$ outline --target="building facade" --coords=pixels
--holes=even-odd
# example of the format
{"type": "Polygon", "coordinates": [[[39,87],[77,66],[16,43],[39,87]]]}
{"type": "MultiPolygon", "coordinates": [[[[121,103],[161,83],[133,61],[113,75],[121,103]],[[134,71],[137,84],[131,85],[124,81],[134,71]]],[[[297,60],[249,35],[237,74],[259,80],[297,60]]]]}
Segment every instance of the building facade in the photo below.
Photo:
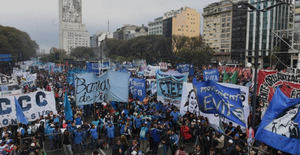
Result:
{"type": "Polygon", "coordinates": [[[143,25],[141,27],[134,25],[124,25],[123,27],[119,28],[113,33],[113,37],[114,39],[123,40],[128,40],[132,39],[136,37],[148,35],[148,28],[143,25]]]}
{"type": "Polygon", "coordinates": [[[109,32],[102,32],[97,34],[96,34],[90,37],[90,47],[94,48],[96,47],[100,47],[102,42],[106,39],[112,39],[113,37],[113,33],[109,32]]]}
{"type": "Polygon", "coordinates": [[[73,48],[80,47],[89,47],[90,45],[90,36],[86,29],[85,25],[83,24],[82,23],[82,1],[80,0],[59,0],[59,45],[60,49],[64,49],[68,54],[73,48]]]}
{"type": "MultiPolygon", "coordinates": [[[[257,14],[255,11],[251,12],[248,12],[247,23],[246,49],[246,54],[245,63],[250,63],[254,64],[255,48],[257,45],[259,54],[258,61],[260,67],[266,67],[270,66],[272,58],[272,52],[274,49],[274,47],[278,47],[278,43],[281,43],[282,37],[287,39],[292,37],[292,33],[290,31],[293,26],[293,10],[294,8],[290,5],[280,5],[265,12],[261,12],[260,15],[259,36],[256,32],[256,24],[257,14]],[[257,41],[256,39],[257,34],[259,39],[257,41]],[[275,37],[279,35],[281,37],[275,37]]],[[[259,9],[266,8],[280,3],[280,1],[270,1],[252,0],[248,0],[248,4],[249,3],[259,9]]],[[[290,3],[293,1],[291,0],[282,0],[282,1],[290,3]]]]}
{"type": "Polygon", "coordinates": [[[216,2],[209,5],[203,9],[204,24],[203,25],[203,37],[205,41],[215,52],[215,59],[214,61],[225,63],[229,63],[231,60],[232,28],[233,27],[232,20],[232,16],[233,12],[232,10],[233,6],[232,2],[231,2],[227,0],[223,0],[225,1],[216,2]]]}
{"type": "Polygon", "coordinates": [[[294,33],[293,34],[292,43],[293,49],[290,50],[291,57],[290,66],[294,68],[300,68],[299,56],[300,48],[300,0],[295,0],[294,11],[294,22],[293,29],[294,33]]]}
{"type": "Polygon", "coordinates": [[[194,9],[188,7],[184,7],[177,10],[172,10],[167,12],[161,17],[156,18],[153,22],[149,22],[148,27],[149,25],[149,29],[148,34],[151,35],[163,35],[166,37],[171,37],[175,35],[191,37],[196,37],[200,35],[200,13],[199,13],[194,9]]]}

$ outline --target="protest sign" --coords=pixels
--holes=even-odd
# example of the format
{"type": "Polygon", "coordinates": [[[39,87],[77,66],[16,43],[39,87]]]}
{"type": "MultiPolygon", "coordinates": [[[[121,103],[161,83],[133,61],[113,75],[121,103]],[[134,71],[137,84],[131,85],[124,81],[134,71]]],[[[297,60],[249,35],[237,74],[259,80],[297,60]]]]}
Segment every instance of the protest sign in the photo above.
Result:
{"type": "Polygon", "coordinates": [[[129,73],[119,72],[114,72],[108,71],[110,72],[106,72],[102,75],[100,77],[93,73],[74,74],[75,86],[76,104],[79,105],[83,105],[92,104],[96,102],[102,102],[106,100],[112,101],[123,102],[127,102],[128,100],[129,73]]]}
{"type": "Polygon", "coordinates": [[[54,94],[53,92],[39,91],[28,94],[24,94],[15,96],[10,96],[2,97],[0,99],[0,127],[2,127],[10,125],[17,125],[16,110],[15,102],[14,97],[17,99],[22,108],[22,110],[26,117],[28,121],[32,121],[36,120],[40,118],[40,116],[44,116],[51,112],[55,114],[57,114],[55,101],[54,94]]]}
{"type": "Polygon", "coordinates": [[[180,110],[180,114],[183,116],[188,110],[191,113],[198,115],[199,115],[199,107],[196,96],[196,93],[193,88],[193,84],[191,83],[184,82],[183,84],[182,93],[181,103],[180,110]]]}
{"type": "Polygon", "coordinates": [[[0,73],[0,85],[6,85],[15,83],[15,79],[14,81],[13,77],[5,75],[0,73]]]}
{"type": "Polygon", "coordinates": [[[231,88],[223,86],[212,81],[205,81],[207,82],[202,82],[198,83],[194,86],[197,92],[197,98],[201,112],[212,114],[217,114],[222,116],[242,126],[246,126],[244,113],[241,99],[240,98],[240,93],[241,95],[240,89],[231,88]]]}
{"type": "Polygon", "coordinates": [[[171,103],[179,108],[180,106],[181,98],[182,94],[182,90],[183,82],[186,82],[187,80],[187,74],[174,73],[171,74],[167,73],[162,73],[158,72],[156,75],[157,83],[157,100],[160,101],[165,104],[171,103]]]}
{"type": "Polygon", "coordinates": [[[130,88],[131,94],[132,94],[134,99],[139,99],[139,101],[143,101],[146,96],[145,79],[131,78],[130,81],[130,88]]]}
{"type": "Polygon", "coordinates": [[[211,80],[217,82],[219,81],[219,73],[217,69],[211,69],[207,70],[204,70],[203,72],[203,76],[205,81],[211,80]]]}
{"type": "Polygon", "coordinates": [[[157,90],[157,84],[156,79],[148,79],[146,80],[147,84],[147,92],[150,92],[151,96],[152,95],[156,94],[157,90]]]}
{"type": "Polygon", "coordinates": [[[279,150],[292,154],[300,154],[300,148],[298,147],[300,144],[300,132],[299,127],[300,121],[299,112],[300,102],[300,98],[295,99],[289,98],[278,88],[277,88],[270,103],[266,112],[259,126],[256,134],[255,139],[273,147],[279,150]]]}
{"type": "Polygon", "coordinates": [[[264,105],[263,105],[265,110],[266,109],[273,96],[275,92],[276,88],[280,88],[283,93],[288,97],[293,98],[299,98],[300,96],[300,74],[296,74],[286,73],[268,70],[259,70],[258,74],[258,78],[257,95],[258,95],[260,100],[264,105]]]}

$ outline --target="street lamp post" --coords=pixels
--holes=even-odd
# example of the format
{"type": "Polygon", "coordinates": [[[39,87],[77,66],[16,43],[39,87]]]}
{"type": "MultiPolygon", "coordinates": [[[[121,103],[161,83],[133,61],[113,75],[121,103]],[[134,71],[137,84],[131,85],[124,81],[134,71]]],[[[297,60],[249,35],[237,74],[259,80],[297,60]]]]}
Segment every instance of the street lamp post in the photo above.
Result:
{"type": "Polygon", "coordinates": [[[255,11],[256,13],[256,28],[255,45],[254,66],[255,70],[254,71],[254,89],[252,101],[252,121],[251,123],[253,128],[255,128],[255,119],[256,109],[257,91],[257,75],[258,65],[259,49],[260,29],[260,14],[261,12],[265,12],[274,8],[275,7],[285,4],[289,5],[289,3],[284,2],[280,2],[277,4],[270,6],[266,8],[260,9],[258,9],[252,5],[247,2],[241,2],[237,3],[240,5],[244,5],[248,7],[251,11],[255,11]]]}

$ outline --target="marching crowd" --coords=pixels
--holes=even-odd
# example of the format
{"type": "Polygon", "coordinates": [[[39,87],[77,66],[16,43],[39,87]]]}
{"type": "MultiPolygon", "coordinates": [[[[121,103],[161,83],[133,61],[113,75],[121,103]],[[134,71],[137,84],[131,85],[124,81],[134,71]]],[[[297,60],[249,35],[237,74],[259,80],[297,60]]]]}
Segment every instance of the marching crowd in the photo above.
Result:
{"type": "Polygon", "coordinates": [[[227,155],[264,154],[282,154],[261,143],[255,142],[255,148],[249,148],[249,138],[254,138],[254,133],[247,130],[242,130],[240,126],[234,127],[232,123],[227,123],[223,122],[223,132],[211,128],[208,119],[199,115],[187,112],[185,115],[181,116],[178,108],[169,104],[163,104],[157,101],[155,97],[148,95],[143,102],[133,99],[130,95],[128,103],[104,102],[91,105],[79,106],[75,106],[74,87],[66,82],[66,73],[53,73],[49,74],[48,71],[37,70],[37,77],[36,84],[32,86],[27,86],[22,89],[24,93],[32,92],[37,90],[54,91],[57,110],[58,114],[49,113],[48,115],[26,125],[21,124],[8,126],[0,129],[1,133],[0,148],[0,154],[7,155],[44,155],[46,150],[63,150],[65,155],[82,154],[86,154],[91,151],[95,154],[101,154],[101,149],[114,155],[127,155],[160,154],[185,155],[189,154],[196,155],[218,155],[223,154],[227,155]],[[68,99],[72,105],[73,117],[73,121],[65,121],[64,116],[64,101],[65,93],[67,93],[68,99]]]}

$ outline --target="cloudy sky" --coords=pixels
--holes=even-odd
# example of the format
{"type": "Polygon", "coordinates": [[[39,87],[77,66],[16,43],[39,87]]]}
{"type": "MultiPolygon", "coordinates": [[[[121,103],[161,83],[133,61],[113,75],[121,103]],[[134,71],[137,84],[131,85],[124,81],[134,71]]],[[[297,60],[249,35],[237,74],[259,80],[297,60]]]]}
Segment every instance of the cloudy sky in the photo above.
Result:
{"type": "MultiPolygon", "coordinates": [[[[83,22],[87,27],[90,34],[102,31],[107,31],[107,21],[110,20],[110,31],[114,31],[119,27],[125,24],[134,24],[139,25],[143,24],[147,25],[147,23],[157,17],[161,16],[165,12],[174,9],[178,9],[183,6],[188,6],[195,9],[199,12],[202,13],[203,8],[212,2],[219,1],[217,0],[82,0],[83,6],[82,5],[83,22]]],[[[39,44],[41,49],[48,49],[51,47],[58,47],[58,0],[2,0],[0,7],[0,24],[6,26],[12,26],[27,32],[31,37],[34,40],[39,44]]]]}

